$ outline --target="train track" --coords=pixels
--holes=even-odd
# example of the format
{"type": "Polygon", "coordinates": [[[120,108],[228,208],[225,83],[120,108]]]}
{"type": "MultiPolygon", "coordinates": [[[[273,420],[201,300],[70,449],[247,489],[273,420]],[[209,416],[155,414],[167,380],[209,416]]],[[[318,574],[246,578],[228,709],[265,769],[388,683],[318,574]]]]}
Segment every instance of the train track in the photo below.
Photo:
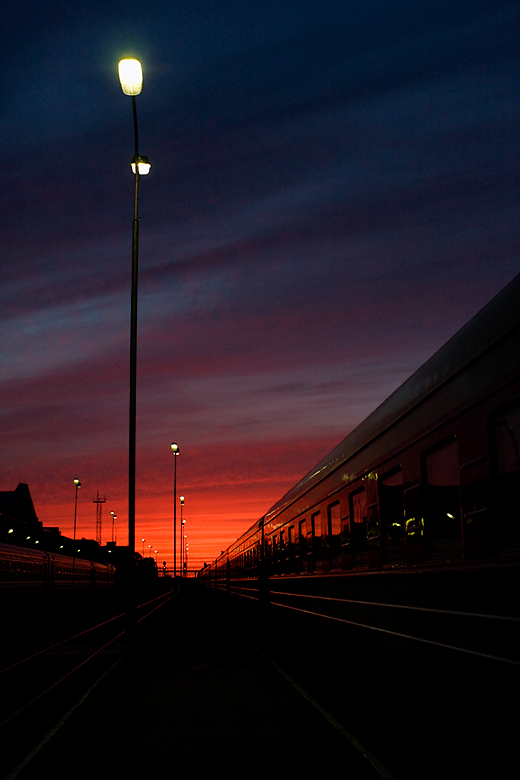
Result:
{"type": "MultiPolygon", "coordinates": [[[[344,626],[386,636],[390,639],[403,641],[409,645],[419,645],[450,654],[458,654],[520,669],[520,618],[516,616],[491,614],[390,603],[272,590],[270,594],[270,606],[279,608],[344,626]]],[[[249,587],[231,586],[230,593],[247,598],[256,598],[249,587]]]]}
{"type": "Polygon", "coordinates": [[[514,757],[516,738],[508,704],[520,690],[520,619],[516,616],[383,602],[368,599],[340,598],[289,590],[279,580],[270,592],[270,607],[255,609],[258,591],[246,583],[230,583],[229,590],[241,625],[248,625],[255,642],[288,676],[400,780],[440,777],[451,767],[459,767],[460,772],[474,777],[500,776],[514,757]]]}
{"type": "MultiPolygon", "coordinates": [[[[27,757],[42,743],[66,714],[73,709],[91,689],[123,659],[127,640],[125,612],[120,613],[59,640],[39,644],[33,643],[31,648],[11,659],[0,670],[0,684],[3,688],[0,703],[0,736],[4,745],[2,765],[5,780],[14,780],[27,757]]],[[[175,593],[166,593],[137,605],[131,640],[136,643],[174,597],[175,593]]]]}

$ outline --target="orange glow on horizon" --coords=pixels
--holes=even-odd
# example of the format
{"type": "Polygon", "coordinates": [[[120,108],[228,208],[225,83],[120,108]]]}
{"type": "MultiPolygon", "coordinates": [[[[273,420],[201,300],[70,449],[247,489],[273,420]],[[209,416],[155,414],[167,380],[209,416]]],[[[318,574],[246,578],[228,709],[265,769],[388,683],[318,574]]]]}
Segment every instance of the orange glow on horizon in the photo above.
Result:
{"type": "MultiPolygon", "coordinates": [[[[226,548],[252,524],[264,514],[281,494],[274,494],[271,486],[267,484],[253,489],[243,486],[229,486],[190,493],[184,489],[185,501],[183,509],[184,531],[189,548],[188,568],[200,570],[205,562],[209,563],[226,548]]],[[[136,517],[135,550],[142,555],[142,538],[145,538],[144,556],[148,558],[148,544],[157,550],[157,562],[160,567],[165,560],[168,568],[173,567],[173,496],[153,497],[153,511],[149,510],[150,502],[141,498],[136,500],[136,517]]],[[[74,504],[68,503],[46,504],[44,511],[37,508],[37,513],[44,526],[59,526],[62,534],[71,537],[73,532],[74,504]]],[[[76,538],[94,539],[96,531],[96,516],[90,496],[85,492],[86,499],[82,502],[78,497],[78,509],[76,538]]],[[[127,510],[120,507],[126,503],[126,496],[113,501],[108,494],[106,506],[116,512],[115,531],[116,542],[122,546],[127,545],[127,510]]],[[[102,516],[102,545],[112,540],[112,518],[108,509],[102,516]]],[[[181,532],[180,513],[178,508],[177,515],[177,565],[179,558],[181,532]]]]}
{"type": "MultiPolygon", "coordinates": [[[[218,447],[192,447],[180,444],[182,452],[177,461],[177,494],[186,498],[182,508],[183,530],[189,547],[188,568],[198,570],[212,561],[255,522],[311,468],[336,442],[300,439],[281,443],[272,441],[253,446],[237,443],[228,445],[224,464],[218,447]]],[[[144,551],[145,558],[149,553],[148,545],[152,545],[159,567],[165,561],[168,568],[173,568],[173,458],[168,444],[160,453],[142,452],[137,472],[136,503],[135,551],[142,555],[142,537],[146,540],[144,551]]],[[[107,496],[102,513],[102,546],[112,540],[112,511],[117,517],[115,524],[115,540],[119,546],[127,546],[128,512],[127,476],[108,462],[104,473],[101,469],[93,476],[87,462],[77,464],[77,473],[81,478],[82,488],[78,493],[76,538],[96,539],[96,506],[92,501],[98,490],[107,496]]],[[[73,535],[75,491],[69,480],[63,479],[55,486],[55,475],[42,472],[38,481],[27,480],[37,515],[44,527],[59,527],[62,534],[68,537],[73,535]]],[[[180,560],[181,516],[180,501],[177,507],[177,566],[180,560]]]]}

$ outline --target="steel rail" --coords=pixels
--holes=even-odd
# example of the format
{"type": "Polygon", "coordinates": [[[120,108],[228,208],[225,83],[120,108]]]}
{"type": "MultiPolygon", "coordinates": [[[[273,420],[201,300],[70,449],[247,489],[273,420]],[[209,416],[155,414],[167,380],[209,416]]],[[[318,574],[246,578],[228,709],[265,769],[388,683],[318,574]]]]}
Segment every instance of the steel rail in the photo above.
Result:
{"type": "MultiPolygon", "coordinates": [[[[0,729],[8,723],[19,715],[55,688],[79,669],[125,634],[125,631],[122,631],[92,653],[63,676],[54,682],[47,688],[5,719],[0,724],[0,729]]],[[[37,654],[33,657],[49,650],[61,644],[63,644],[94,629],[111,622],[118,618],[112,618],[104,623],[80,633],[68,639],[56,644],[37,654]]],[[[173,594],[167,594],[170,596],[140,617],[137,623],[140,623],[173,598],[173,594]]],[[[162,596],[139,605],[139,608],[155,602],[162,596]]]]}
{"type": "MultiPolygon", "coordinates": [[[[102,627],[122,617],[126,614],[124,612],[105,621],[64,639],[35,653],[0,670],[0,675],[27,662],[60,646],[90,632],[102,627]]],[[[169,594],[162,594],[162,595],[138,605],[136,609],[140,609],[145,606],[165,597],[165,595],[171,595],[169,594]]],[[[164,599],[166,604],[168,599],[164,599]]]]}
{"type": "Polygon", "coordinates": [[[476,651],[427,639],[385,629],[378,627],[328,615],[306,610],[296,607],[292,607],[284,603],[271,602],[272,605],[281,607],[306,614],[323,618],[350,625],[371,630],[405,639],[419,642],[441,648],[464,653],[495,661],[517,666],[520,666],[520,661],[515,660],[476,651]]]}
{"type": "MultiPolygon", "coordinates": [[[[329,601],[381,607],[386,607],[432,613],[443,614],[501,620],[507,621],[520,622],[520,617],[510,616],[503,616],[483,613],[479,613],[439,609],[435,608],[421,607],[380,602],[375,602],[340,598],[298,593],[271,591],[271,595],[292,596],[302,598],[318,599],[324,601],[329,601]]],[[[241,586],[234,586],[239,588],[241,586]]]]}
{"type": "Polygon", "coordinates": [[[31,706],[37,701],[52,690],[76,671],[83,666],[94,657],[124,634],[124,632],[122,632],[112,639],[85,659],[46,689],[9,716],[4,721],[0,723],[0,729],[31,706]]]}

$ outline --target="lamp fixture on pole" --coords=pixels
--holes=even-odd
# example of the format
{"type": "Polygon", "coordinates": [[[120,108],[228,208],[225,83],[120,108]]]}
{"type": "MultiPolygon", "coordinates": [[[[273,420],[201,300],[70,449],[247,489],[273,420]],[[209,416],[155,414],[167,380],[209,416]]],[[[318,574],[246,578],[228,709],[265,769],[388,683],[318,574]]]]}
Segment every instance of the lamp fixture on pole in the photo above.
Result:
{"type": "Polygon", "coordinates": [[[75,487],[75,501],[74,524],[74,529],[73,536],[74,542],[76,539],[76,533],[77,511],[78,490],[81,486],[80,480],[76,478],[73,480],[75,487]]]}
{"type": "Polygon", "coordinates": [[[179,454],[179,448],[178,443],[174,442],[170,445],[173,453],[175,457],[174,458],[174,547],[173,551],[174,555],[174,580],[176,576],[176,503],[177,499],[176,488],[176,479],[177,457],[179,454]]]}
{"type": "Polygon", "coordinates": [[[135,59],[124,59],[119,62],[118,70],[121,87],[124,93],[132,97],[134,129],[135,152],[132,161],[132,169],[135,176],[134,197],[134,214],[132,236],[132,275],[131,298],[130,355],[130,391],[129,414],[129,444],[128,539],[129,567],[133,568],[135,549],[135,481],[136,459],[136,377],[137,323],[137,291],[138,269],[138,235],[139,231],[138,214],[138,197],[139,177],[148,173],[150,168],[147,158],[139,156],[138,141],[138,130],[136,96],[141,93],[143,81],[142,67],[139,61],[135,59]]]}
{"type": "Polygon", "coordinates": [[[182,494],[179,499],[181,506],[181,533],[180,556],[180,575],[182,578],[183,574],[183,526],[185,522],[183,518],[183,508],[185,499],[182,494]]]}
{"type": "Polygon", "coordinates": [[[79,479],[75,478],[73,481],[75,486],[75,501],[74,522],[73,537],[74,541],[73,550],[73,561],[72,582],[73,588],[75,583],[75,569],[76,539],[77,510],[78,493],[78,489],[81,487],[81,483],[79,479]]]}
{"type": "Polygon", "coordinates": [[[112,540],[110,541],[114,542],[114,537],[115,521],[117,517],[117,515],[112,511],[111,510],[112,522],[112,540]]]}

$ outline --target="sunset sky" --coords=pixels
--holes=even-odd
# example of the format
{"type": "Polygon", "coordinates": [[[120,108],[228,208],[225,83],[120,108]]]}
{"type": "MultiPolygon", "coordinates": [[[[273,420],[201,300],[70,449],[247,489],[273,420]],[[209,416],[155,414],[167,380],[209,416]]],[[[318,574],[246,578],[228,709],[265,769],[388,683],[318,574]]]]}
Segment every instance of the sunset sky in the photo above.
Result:
{"type": "Polygon", "coordinates": [[[151,543],[161,561],[172,562],[173,464],[170,442],[178,441],[177,492],[184,494],[191,567],[212,559],[262,514],[519,272],[520,2],[465,0],[410,1],[210,0],[72,3],[28,0],[3,8],[1,235],[1,490],[14,490],[20,481],[29,485],[39,520],[72,536],[75,476],[79,478],[78,535],[95,539],[95,495],[105,493],[103,543],[111,538],[109,511],[117,512],[117,541],[126,544],[131,233],[133,213],[133,133],[131,100],[120,89],[116,63],[126,55],[141,59],[145,83],[138,102],[140,149],[154,166],[140,188],[140,238],[136,550],[151,543]]]}

